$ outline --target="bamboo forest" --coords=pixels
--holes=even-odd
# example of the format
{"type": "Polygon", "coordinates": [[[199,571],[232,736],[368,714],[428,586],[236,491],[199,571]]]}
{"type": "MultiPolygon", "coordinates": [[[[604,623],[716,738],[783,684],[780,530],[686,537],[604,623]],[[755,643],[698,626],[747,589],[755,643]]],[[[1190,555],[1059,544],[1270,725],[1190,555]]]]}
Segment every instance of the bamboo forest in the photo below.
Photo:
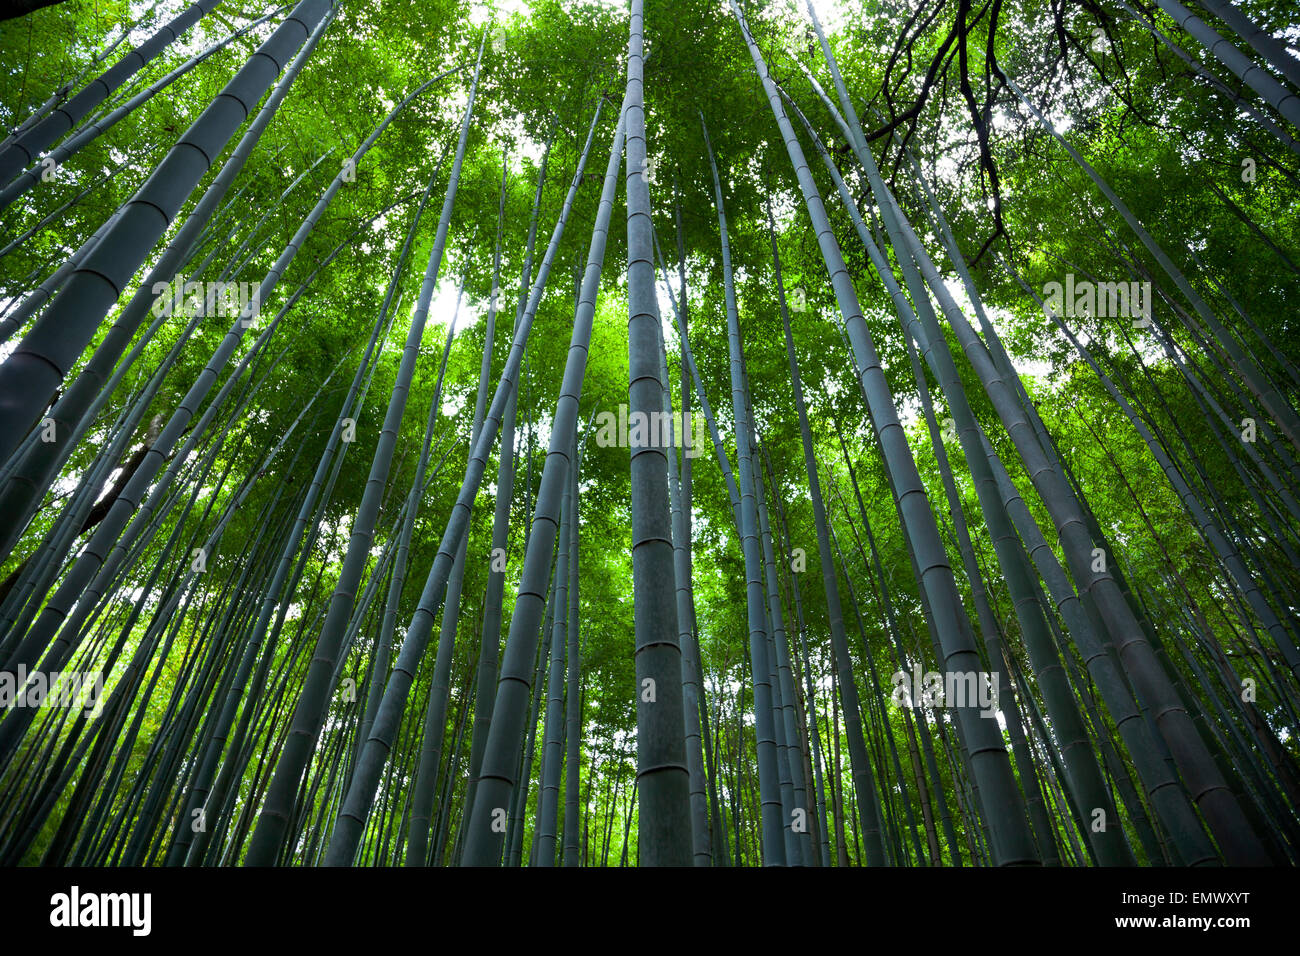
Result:
{"type": "Polygon", "coordinates": [[[1292,0],[505,0],[2,0],[0,20],[0,862],[4,867],[1295,867],[1300,861],[1300,69],[1300,7],[1292,0]]]}

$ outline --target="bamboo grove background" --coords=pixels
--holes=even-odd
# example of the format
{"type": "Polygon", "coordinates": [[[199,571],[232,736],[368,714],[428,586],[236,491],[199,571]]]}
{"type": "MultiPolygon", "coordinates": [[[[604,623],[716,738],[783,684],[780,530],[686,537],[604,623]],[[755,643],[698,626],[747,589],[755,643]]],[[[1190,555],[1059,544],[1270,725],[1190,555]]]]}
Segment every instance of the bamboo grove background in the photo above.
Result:
{"type": "Polygon", "coordinates": [[[1294,865],[1299,849],[1300,374],[1295,363],[1300,110],[1297,10],[1288,2],[721,2],[529,3],[526,10],[444,2],[66,2],[0,5],[0,651],[0,860],[9,865],[1294,865]],[[700,422],[696,457],[658,436],[632,447],[602,439],[599,417],[618,408],[700,422]],[[895,673],[994,674],[996,716],[967,701],[896,700],[895,673]],[[54,671],[103,677],[99,707],[33,706],[16,689],[54,671]],[[1073,283],[1150,283],[1145,318],[1052,299],[1073,283]],[[237,284],[260,303],[224,313],[171,295],[184,282],[237,284]]]}

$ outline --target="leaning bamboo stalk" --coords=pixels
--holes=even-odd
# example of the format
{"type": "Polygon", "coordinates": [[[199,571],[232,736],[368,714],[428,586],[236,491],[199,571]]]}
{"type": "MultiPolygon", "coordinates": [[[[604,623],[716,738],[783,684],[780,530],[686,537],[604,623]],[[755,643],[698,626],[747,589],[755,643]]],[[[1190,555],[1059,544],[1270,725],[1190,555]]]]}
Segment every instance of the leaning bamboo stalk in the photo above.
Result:
{"type": "MultiPolygon", "coordinates": [[[[0,183],[7,183],[26,165],[34,160],[76,124],[110,96],[132,76],[161,54],[182,34],[219,5],[220,0],[198,0],[123,57],[108,70],[99,75],[68,101],[7,143],[0,152],[0,183]]],[[[305,6],[300,4],[291,16],[297,15],[307,22],[305,6]]]]}
{"type": "MultiPolygon", "coordinates": [[[[441,266],[477,91],[478,68],[472,83],[437,230],[380,435],[376,444],[362,500],[356,513],[342,567],[294,713],[292,730],[281,753],[244,865],[271,865],[282,848],[294,794],[310,759],[328,709],[335,666],[347,621],[353,606],[356,587],[367,561],[381,498],[386,483],[432,297],[441,266]]],[[[353,170],[364,151],[354,158],[353,170]]]]}
{"type": "Polygon", "coordinates": [[[42,181],[42,172],[48,168],[61,166],[87,144],[95,139],[143,104],[211,56],[281,12],[281,6],[210,45],[106,115],[84,124],[56,148],[46,153],[41,162],[24,172],[0,191],[0,211],[8,206],[11,202],[42,181]]]}
{"type": "MultiPolygon", "coordinates": [[[[822,200],[764,60],[734,0],[729,0],[732,11],[741,28],[797,177],[853,348],[857,376],[868,398],[868,408],[886,463],[896,485],[896,498],[918,560],[920,586],[929,598],[933,614],[933,632],[942,647],[947,666],[954,671],[977,673],[981,668],[969,620],[965,614],[931,508],[899,418],[890,389],[838,245],[831,230],[822,200]]],[[[955,709],[956,723],[971,754],[971,767],[984,795],[998,864],[1039,862],[1001,734],[971,706],[955,709]]],[[[829,47],[822,36],[823,52],[831,60],[829,47]]]]}
{"type": "MultiPolygon", "coordinates": [[[[443,599],[454,552],[466,530],[471,503],[482,480],[490,447],[495,441],[509,394],[514,390],[527,338],[576,193],[595,130],[594,121],[520,323],[519,323],[483,428],[471,453],[467,470],[419,603],[404,640],[369,739],[366,743],[347,798],[336,822],[327,865],[346,865],[351,862],[361,835],[361,829],[399,723],[417,664],[427,643],[435,614],[443,599]]],[[[466,839],[464,857],[467,862],[481,858],[475,848],[478,816],[471,810],[471,830],[466,839]]],[[[515,749],[522,724],[523,708],[513,713],[514,726],[509,741],[498,741],[496,746],[515,749]]],[[[507,806],[514,762],[509,760],[504,794],[491,804],[492,809],[507,806]]],[[[486,853],[483,865],[495,865],[500,859],[500,840],[486,853]]],[[[540,608],[528,627],[535,642],[540,608]]],[[[517,600],[510,630],[521,617],[521,603],[517,600]]],[[[592,282],[591,310],[600,269],[597,265],[592,282]]],[[[540,575],[543,589],[550,568],[543,568],[540,575]]],[[[552,519],[549,551],[554,545],[554,527],[552,519]]],[[[533,559],[549,564],[549,555],[533,559]]],[[[612,191],[611,174],[607,174],[606,185],[612,191]]],[[[491,809],[485,818],[485,828],[490,825],[491,809]]],[[[523,668],[531,670],[531,654],[523,668]]],[[[536,527],[529,543],[538,539],[536,527]]],[[[476,809],[483,801],[481,794],[476,799],[476,809]]],[[[527,688],[529,681],[526,675],[521,682],[527,688]]],[[[603,261],[603,231],[600,252],[603,261]]]]}
{"type": "MultiPolygon", "coordinates": [[[[322,17],[261,107],[227,160],[128,303],[123,307],[100,345],[47,415],[55,422],[55,442],[36,444],[23,458],[15,475],[23,475],[22,481],[6,481],[0,492],[0,513],[8,516],[0,526],[0,560],[7,557],[25,526],[27,512],[35,507],[98,407],[97,398],[106,399],[110,374],[158,296],[153,290],[161,284],[170,286],[184,262],[196,250],[198,238],[242,168],[335,16],[333,8],[322,17]]],[[[89,255],[89,251],[71,257],[73,277],[89,255]]],[[[114,223],[127,211],[124,205],[108,222],[114,223]]],[[[107,236],[113,227],[106,224],[101,236],[107,236]]],[[[116,375],[130,366],[124,362],[116,375]]],[[[29,301],[37,302],[35,292],[29,301]]],[[[144,346],[142,341],[132,355],[144,346]]]]}
{"type": "Polygon", "coordinates": [[[278,65],[307,40],[313,28],[328,13],[328,0],[302,0],[181,138],[142,187],[124,206],[120,217],[88,255],[0,369],[0,459],[6,459],[36,420],[110,309],[211,163],[280,71],[278,65]]]}
{"type": "Polygon", "coordinates": [[[1285,87],[1266,71],[1262,69],[1233,44],[1176,0],[1155,0],[1156,4],[1185,31],[1192,36],[1241,81],[1252,89],[1267,103],[1295,127],[1300,128],[1300,96],[1285,87]]]}

